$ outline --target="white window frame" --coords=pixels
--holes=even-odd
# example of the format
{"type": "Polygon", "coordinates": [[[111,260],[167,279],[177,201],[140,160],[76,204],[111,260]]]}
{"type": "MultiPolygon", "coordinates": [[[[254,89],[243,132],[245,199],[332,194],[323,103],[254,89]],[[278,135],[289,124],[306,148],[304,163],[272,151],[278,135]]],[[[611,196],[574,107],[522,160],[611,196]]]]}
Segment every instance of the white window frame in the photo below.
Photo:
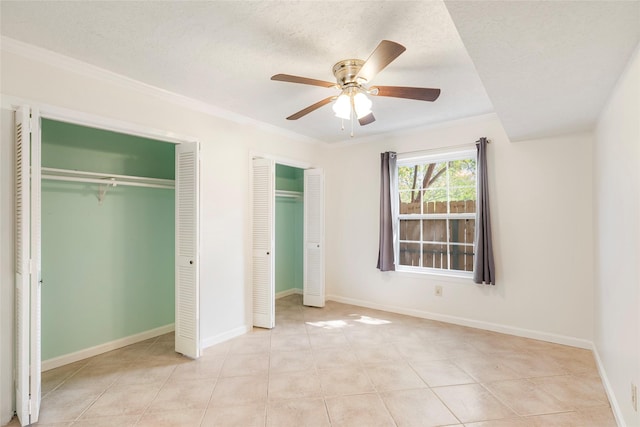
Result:
{"type": "MultiPolygon", "coordinates": [[[[447,268],[435,268],[400,265],[400,231],[400,220],[405,219],[413,219],[417,220],[430,219],[476,219],[476,213],[463,213],[423,214],[400,214],[399,203],[399,199],[398,168],[404,166],[412,166],[419,163],[432,163],[468,159],[476,159],[477,155],[475,149],[462,149],[458,150],[446,151],[435,153],[420,153],[398,154],[397,160],[391,187],[393,204],[392,208],[394,236],[394,255],[396,262],[395,268],[397,272],[405,272],[443,276],[465,278],[473,278],[473,271],[452,270],[447,268]]],[[[446,227],[447,235],[446,244],[448,248],[451,245],[449,237],[449,226],[446,227]]],[[[420,227],[421,241],[422,243],[422,227],[420,227]]],[[[476,195],[477,193],[477,178],[476,180],[476,195]]],[[[473,245],[475,246],[475,234],[473,245]]]]}

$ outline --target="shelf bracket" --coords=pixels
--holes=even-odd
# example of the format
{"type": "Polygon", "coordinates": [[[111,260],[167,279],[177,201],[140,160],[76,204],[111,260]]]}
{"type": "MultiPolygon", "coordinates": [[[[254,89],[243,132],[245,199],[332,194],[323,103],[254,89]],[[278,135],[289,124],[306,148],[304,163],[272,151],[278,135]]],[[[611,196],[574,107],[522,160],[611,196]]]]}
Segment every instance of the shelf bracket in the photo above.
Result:
{"type": "Polygon", "coordinates": [[[118,183],[112,182],[108,182],[109,181],[115,181],[115,178],[110,178],[105,180],[109,183],[101,184],[99,185],[98,196],[98,201],[100,205],[102,205],[108,191],[109,187],[116,187],[118,183]]]}

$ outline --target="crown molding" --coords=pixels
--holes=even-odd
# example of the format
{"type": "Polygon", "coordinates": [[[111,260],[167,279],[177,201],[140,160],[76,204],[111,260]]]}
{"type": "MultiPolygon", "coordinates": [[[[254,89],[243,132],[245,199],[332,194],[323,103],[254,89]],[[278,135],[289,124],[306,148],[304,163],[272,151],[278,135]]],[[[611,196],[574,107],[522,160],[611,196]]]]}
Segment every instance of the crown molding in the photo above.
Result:
{"type": "Polygon", "coordinates": [[[266,123],[225,109],[217,106],[154,86],[58,53],[5,36],[0,36],[0,50],[36,61],[76,74],[120,87],[124,89],[134,91],[147,96],[151,96],[174,105],[225,120],[267,132],[287,137],[301,142],[315,144],[326,144],[325,142],[266,123]]]}

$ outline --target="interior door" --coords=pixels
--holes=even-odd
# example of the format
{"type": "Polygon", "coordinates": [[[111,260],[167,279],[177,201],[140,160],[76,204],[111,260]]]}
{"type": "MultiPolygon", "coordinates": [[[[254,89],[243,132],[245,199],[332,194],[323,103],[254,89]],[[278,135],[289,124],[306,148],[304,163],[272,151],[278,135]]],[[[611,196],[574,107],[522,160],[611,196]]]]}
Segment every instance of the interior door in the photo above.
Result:
{"type": "Polygon", "coordinates": [[[32,111],[27,107],[21,107],[16,112],[16,127],[15,140],[16,148],[15,179],[16,183],[15,206],[16,241],[16,279],[15,283],[16,311],[16,411],[22,426],[38,422],[41,393],[40,301],[41,297],[40,250],[40,138],[39,115],[37,110],[32,111]]]}
{"type": "Polygon", "coordinates": [[[252,196],[253,230],[252,257],[253,325],[258,327],[273,328],[275,324],[275,289],[274,242],[275,165],[272,159],[254,158],[252,168],[252,196]]]}
{"type": "Polygon", "coordinates": [[[303,304],[309,306],[324,307],[325,303],[324,251],[324,175],[322,169],[306,169],[304,173],[304,231],[303,304]]]}
{"type": "Polygon", "coordinates": [[[199,167],[198,142],[176,144],[175,191],[176,202],[175,221],[176,225],[175,252],[176,259],[175,276],[175,351],[191,358],[198,358],[200,354],[199,293],[199,167]]]}

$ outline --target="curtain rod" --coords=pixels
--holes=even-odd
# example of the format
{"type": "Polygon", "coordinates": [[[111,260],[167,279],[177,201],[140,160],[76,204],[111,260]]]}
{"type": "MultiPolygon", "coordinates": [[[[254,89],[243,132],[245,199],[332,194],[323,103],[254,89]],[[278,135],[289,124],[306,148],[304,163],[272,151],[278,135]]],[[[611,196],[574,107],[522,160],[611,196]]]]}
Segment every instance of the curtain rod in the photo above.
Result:
{"type": "MultiPolygon", "coordinates": [[[[402,152],[398,152],[395,154],[402,155],[407,155],[423,153],[431,151],[445,150],[446,149],[464,147],[473,148],[479,143],[479,139],[478,141],[471,143],[467,143],[445,146],[431,148],[427,148],[420,150],[402,152]]],[[[491,142],[488,138],[487,143],[491,142]]]]}

